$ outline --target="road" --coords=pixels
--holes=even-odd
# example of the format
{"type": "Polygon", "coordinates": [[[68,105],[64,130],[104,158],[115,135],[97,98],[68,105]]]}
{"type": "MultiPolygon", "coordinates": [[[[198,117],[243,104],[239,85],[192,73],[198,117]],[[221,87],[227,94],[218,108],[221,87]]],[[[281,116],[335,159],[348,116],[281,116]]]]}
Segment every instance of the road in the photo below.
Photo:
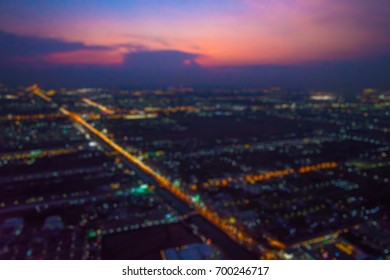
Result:
{"type": "Polygon", "coordinates": [[[223,240],[223,247],[229,246],[235,248],[235,252],[244,259],[249,258],[253,259],[255,256],[260,258],[261,254],[257,241],[247,234],[237,228],[234,224],[230,224],[226,219],[221,218],[216,212],[212,211],[205,205],[194,202],[191,196],[175,186],[167,179],[132,155],[100,131],[85,121],[82,117],[75,113],[69,111],[64,108],[60,108],[61,112],[69,117],[74,121],[81,125],[107,146],[116,151],[121,155],[123,159],[145,177],[146,176],[151,183],[155,184],[167,192],[162,191],[162,194],[173,203],[180,212],[187,212],[195,209],[202,218],[198,221],[207,235],[207,233],[218,238],[214,241],[223,240]],[[223,232],[223,236],[219,234],[223,232]]]}
{"type": "MultiPolygon", "coordinates": [[[[64,107],[60,107],[60,112],[82,126],[107,146],[120,154],[125,160],[129,164],[139,172],[150,179],[150,181],[161,188],[161,192],[165,194],[178,209],[187,212],[194,210],[200,215],[196,220],[202,230],[207,234],[214,237],[215,244],[219,242],[222,248],[227,248],[229,257],[236,259],[246,259],[261,258],[262,252],[257,241],[249,235],[224,218],[219,216],[219,214],[211,210],[203,203],[194,201],[192,196],[183,190],[174,186],[171,182],[136,157],[132,155],[119,145],[109,138],[103,133],[91,125],[79,115],[73,112],[68,111],[64,107]]],[[[42,94],[37,87],[32,89],[35,94],[50,103],[52,99],[42,94]]]]}

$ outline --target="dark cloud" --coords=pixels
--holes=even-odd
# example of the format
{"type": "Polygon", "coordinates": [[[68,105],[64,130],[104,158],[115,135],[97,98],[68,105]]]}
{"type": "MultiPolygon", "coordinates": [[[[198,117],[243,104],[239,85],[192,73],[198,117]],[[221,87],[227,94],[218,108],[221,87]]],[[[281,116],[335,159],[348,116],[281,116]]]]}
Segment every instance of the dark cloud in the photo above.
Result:
{"type": "Polygon", "coordinates": [[[195,60],[199,55],[172,50],[168,51],[151,51],[139,50],[126,55],[123,65],[67,65],[53,64],[42,68],[20,67],[0,66],[0,82],[13,85],[37,83],[48,86],[62,86],[67,87],[90,86],[121,87],[149,87],[196,84],[201,82],[206,76],[207,70],[198,65],[195,60]]]}
{"type": "Polygon", "coordinates": [[[128,85],[136,85],[140,86],[151,85],[161,85],[163,86],[191,84],[195,82],[201,82],[207,70],[198,65],[195,60],[200,55],[196,54],[172,50],[166,51],[142,51],[128,54],[125,59],[121,70],[122,72],[119,76],[125,75],[130,82],[128,85]]]}
{"type": "Polygon", "coordinates": [[[23,56],[37,56],[57,52],[74,51],[88,49],[105,49],[105,47],[94,46],[90,47],[80,43],[70,43],[59,40],[19,36],[0,31],[0,82],[12,85],[24,85],[35,83],[50,87],[62,86],[67,87],[92,86],[115,87],[151,87],[184,85],[193,86],[214,86],[247,87],[277,86],[300,88],[343,89],[358,89],[364,87],[375,87],[390,88],[390,82],[388,78],[390,71],[390,55],[383,55],[362,60],[335,62],[314,63],[310,65],[290,66],[261,65],[240,67],[205,68],[196,63],[196,59],[202,54],[181,52],[176,50],[162,51],[150,51],[139,45],[127,45],[131,52],[127,54],[122,65],[91,65],[87,66],[75,65],[48,64],[44,67],[23,67],[10,63],[4,63],[4,58],[23,56]]]}
{"type": "Polygon", "coordinates": [[[88,49],[91,50],[98,50],[107,49],[106,47],[98,46],[87,46],[82,43],[76,42],[68,42],[57,39],[43,38],[28,36],[22,36],[2,31],[0,31],[0,56],[3,57],[30,56],[39,55],[43,55],[51,53],[60,52],[82,50],[88,49]]]}

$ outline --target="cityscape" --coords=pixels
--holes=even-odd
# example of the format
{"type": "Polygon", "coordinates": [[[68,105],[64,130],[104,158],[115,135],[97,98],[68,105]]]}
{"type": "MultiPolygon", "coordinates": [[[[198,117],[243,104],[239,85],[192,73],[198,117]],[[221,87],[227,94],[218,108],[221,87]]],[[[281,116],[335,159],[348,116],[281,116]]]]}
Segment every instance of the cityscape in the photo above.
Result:
{"type": "MultiPolygon", "coordinates": [[[[390,260],[390,0],[274,0],[163,0],[61,0],[0,0],[0,260],[4,260],[5,271],[13,271],[14,260],[49,260],[79,275],[106,277],[105,260],[134,261],[112,273],[128,276],[137,263],[144,265],[144,260],[213,260],[198,268],[189,261],[190,271],[202,271],[215,277],[233,274],[266,276],[272,259],[291,264],[290,260],[338,260],[382,260],[390,260]],[[91,274],[85,265],[81,273],[74,267],[67,268],[50,260],[98,260],[102,265],[91,274]]],[[[270,269],[271,278],[284,273],[303,277],[304,273],[333,272],[342,262],[336,261],[333,266],[310,266],[306,272],[294,265],[294,271],[275,266],[270,269]]],[[[152,262],[152,266],[143,268],[152,272],[177,262],[152,262]]],[[[385,275],[380,268],[364,266],[365,271],[385,275]]],[[[359,269],[350,272],[343,263],[343,273],[361,274],[359,269]]],[[[28,265],[22,267],[29,274],[28,265]]]]}
{"type": "Polygon", "coordinates": [[[390,259],[389,184],[390,165],[389,122],[390,91],[367,88],[353,94],[323,91],[287,90],[277,87],[257,89],[198,89],[185,87],[150,90],[121,90],[100,88],[44,89],[36,84],[26,87],[1,87],[0,216],[0,259],[325,259],[390,259]]]}

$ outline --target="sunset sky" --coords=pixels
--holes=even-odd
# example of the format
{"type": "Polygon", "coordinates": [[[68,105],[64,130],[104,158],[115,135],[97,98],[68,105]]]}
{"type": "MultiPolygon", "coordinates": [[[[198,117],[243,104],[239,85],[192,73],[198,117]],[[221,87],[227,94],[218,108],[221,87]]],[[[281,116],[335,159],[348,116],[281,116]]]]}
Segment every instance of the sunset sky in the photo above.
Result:
{"type": "Polygon", "coordinates": [[[189,84],[194,85],[251,86],[270,85],[330,87],[390,86],[389,74],[390,70],[390,0],[180,0],[0,0],[0,83],[22,84],[38,82],[64,86],[70,85],[139,86],[189,84]]]}
{"type": "Polygon", "coordinates": [[[67,64],[77,63],[96,64],[121,64],[126,53],[142,50],[176,50],[198,55],[195,60],[203,66],[275,64],[296,64],[312,62],[366,57],[387,52],[390,48],[390,1],[386,0],[216,0],[103,0],[89,1],[16,0],[18,1],[0,1],[0,31],[35,37],[52,38],[68,42],[78,42],[90,46],[103,46],[108,48],[59,51],[44,54],[44,61],[67,64]]]}

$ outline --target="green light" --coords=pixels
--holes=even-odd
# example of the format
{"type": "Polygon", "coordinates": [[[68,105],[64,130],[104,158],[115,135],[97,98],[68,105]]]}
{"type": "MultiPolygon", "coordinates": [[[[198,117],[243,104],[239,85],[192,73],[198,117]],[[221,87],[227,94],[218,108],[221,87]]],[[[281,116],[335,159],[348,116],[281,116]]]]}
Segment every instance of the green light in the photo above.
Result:
{"type": "Polygon", "coordinates": [[[88,233],[88,237],[91,238],[93,238],[97,236],[96,231],[92,229],[90,229],[88,233]]]}
{"type": "Polygon", "coordinates": [[[199,203],[200,201],[200,195],[199,194],[195,194],[192,198],[192,201],[195,203],[199,203]]]}
{"type": "Polygon", "coordinates": [[[166,220],[171,220],[173,218],[173,214],[172,213],[168,213],[165,217],[166,220]]]}
{"type": "Polygon", "coordinates": [[[131,193],[136,194],[147,194],[149,191],[149,185],[147,184],[144,184],[140,185],[140,186],[136,188],[131,190],[131,193]]]}
{"type": "Polygon", "coordinates": [[[176,187],[180,187],[180,182],[177,178],[173,183],[173,186],[176,187]]]}
{"type": "Polygon", "coordinates": [[[34,150],[30,152],[30,153],[32,157],[36,157],[40,155],[41,154],[41,150],[34,150]]]}

